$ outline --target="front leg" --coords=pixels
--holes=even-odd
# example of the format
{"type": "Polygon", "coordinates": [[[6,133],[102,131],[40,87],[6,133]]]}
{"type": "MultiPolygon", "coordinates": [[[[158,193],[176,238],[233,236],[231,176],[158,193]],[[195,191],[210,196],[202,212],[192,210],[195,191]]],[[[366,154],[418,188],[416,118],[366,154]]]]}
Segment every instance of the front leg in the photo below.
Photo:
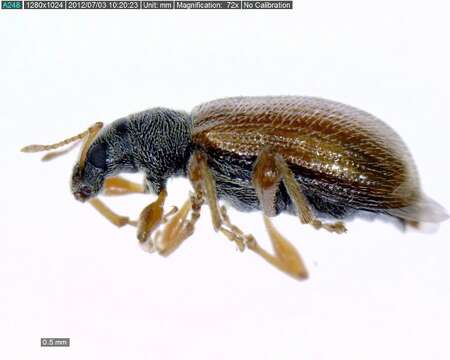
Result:
{"type": "Polygon", "coordinates": [[[187,200],[182,207],[169,221],[155,241],[155,245],[159,254],[163,256],[168,256],[178,248],[184,240],[191,236],[194,233],[195,225],[199,218],[201,208],[204,202],[203,196],[200,192],[199,193],[191,194],[190,199],[187,200]],[[190,213],[190,219],[187,218],[190,213]]]}
{"type": "MultiPolygon", "coordinates": [[[[111,177],[106,179],[103,186],[103,194],[107,196],[122,195],[133,193],[145,193],[144,186],[127,180],[121,177],[111,177]]],[[[97,211],[113,224],[119,227],[129,224],[130,225],[136,226],[136,221],[131,221],[128,217],[119,215],[109,208],[104,202],[97,198],[93,198],[88,201],[97,211]]]]}
{"type": "Polygon", "coordinates": [[[104,195],[108,196],[112,196],[123,195],[134,193],[146,193],[144,185],[133,182],[119,176],[110,177],[106,178],[103,187],[103,191],[104,195]]]}
{"type": "Polygon", "coordinates": [[[149,205],[142,211],[137,224],[138,228],[137,237],[144,250],[151,252],[157,251],[161,256],[168,256],[178,248],[184,240],[193,234],[195,225],[200,216],[200,211],[204,201],[202,193],[197,192],[190,197],[179,210],[175,207],[164,216],[164,203],[167,196],[167,192],[162,190],[156,201],[149,205]],[[162,232],[157,228],[162,224],[166,224],[162,232]],[[190,218],[188,219],[189,214],[191,214],[190,218]],[[153,232],[155,234],[152,238],[153,232]]]}
{"type": "Polygon", "coordinates": [[[154,231],[159,227],[163,220],[164,216],[164,205],[167,194],[166,190],[164,188],[159,194],[157,200],[153,202],[149,205],[143,209],[139,216],[137,224],[137,237],[143,248],[152,253],[155,249],[154,246],[154,242],[151,236],[154,231]]]}
{"type": "Polygon", "coordinates": [[[135,225],[133,221],[131,221],[128,217],[119,215],[117,214],[113,211],[103,202],[97,198],[93,198],[89,200],[89,202],[97,211],[113,224],[117,226],[117,227],[121,227],[128,224],[133,225],[135,225]]]}

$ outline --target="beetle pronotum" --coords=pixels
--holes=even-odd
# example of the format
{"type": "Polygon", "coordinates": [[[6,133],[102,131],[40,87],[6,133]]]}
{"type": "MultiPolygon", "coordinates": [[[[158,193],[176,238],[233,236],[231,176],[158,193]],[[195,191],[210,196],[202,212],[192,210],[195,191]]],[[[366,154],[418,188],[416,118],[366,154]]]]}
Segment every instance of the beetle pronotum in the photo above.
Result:
{"type": "MultiPolygon", "coordinates": [[[[340,234],[346,231],[342,219],[365,212],[390,216],[405,224],[416,226],[423,222],[438,223],[448,218],[444,209],[421,192],[416,168],[407,147],[393,130],[380,120],[366,112],[343,104],[319,98],[292,96],[275,97],[239,97],[216,100],[199,105],[190,113],[162,108],[154,108],[119,119],[104,127],[102,123],[97,123],[81,134],[52,145],[30,145],[21,150],[26,152],[47,151],[84,139],[81,155],[73,170],[71,185],[72,192],[77,200],[88,201],[116,226],[130,225],[137,226],[138,241],[148,250],[167,256],[192,234],[203,204],[209,204],[214,229],[236,243],[240,250],[248,248],[279,269],[298,279],[307,278],[308,273],[298,252],[274,227],[270,218],[284,212],[298,215],[301,223],[340,234]],[[230,222],[225,206],[219,206],[219,199],[242,211],[262,210],[265,225],[274,248],[273,255],[261,248],[253,236],[245,233],[230,222]],[[141,212],[137,222],[116,214],[97,198],[98,194],[111,195],[154,192],[159,197],[141,212]],[[181,208],[164,213],[167,180],[174,176],[185,176],[189,178],[194,191],[181,208]],[[125,172],[143,172],[144,184],[140,186],[116,175],[125,172]],[[167,223],[162,231],[157,229],[163,223],[167,223]],[[323,222],[324,218],[331,219],[336,222],[323,222]]],[[[48,153],[43,159],[51,159],[68,151],[48,153]]]]}

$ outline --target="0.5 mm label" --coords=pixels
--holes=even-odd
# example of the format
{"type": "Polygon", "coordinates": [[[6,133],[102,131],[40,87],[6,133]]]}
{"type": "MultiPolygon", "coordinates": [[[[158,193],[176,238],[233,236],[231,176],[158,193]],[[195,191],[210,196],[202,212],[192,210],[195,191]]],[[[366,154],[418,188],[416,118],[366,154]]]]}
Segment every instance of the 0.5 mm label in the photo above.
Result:
{"type": "Polygon", "coordinates": [[[70,345],[70,338],[41,338],[41,347],[69,347],[70,345]]]}

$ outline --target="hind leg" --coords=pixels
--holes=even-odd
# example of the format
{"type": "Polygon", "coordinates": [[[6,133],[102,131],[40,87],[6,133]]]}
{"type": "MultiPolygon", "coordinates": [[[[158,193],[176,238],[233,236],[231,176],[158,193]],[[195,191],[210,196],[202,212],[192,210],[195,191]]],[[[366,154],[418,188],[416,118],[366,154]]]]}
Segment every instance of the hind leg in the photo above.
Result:
{"type": "Polygon", "coordinates": [[[268,252],[259,245],[253,235],[249,234],[245,234],[235,225],[231,224],[227,214],[225,207],[221,207],[221,212],[224,223],[228,228],[223,227],[220,231],[226,235],[229,239],[234,241],[238,240],[243,242],[246,247],[261,257],[276,268],[299,280],[303,280],[308,278],[308,272],[301,257],[293,245],[278,232],[268,217],[264,215],[264,221],[266,229],[272,244],[273,249],[275,254],[273,255],[268,252]]]}
{"type": "Polygon", "coordinates": [[[217,198],[214,179],[207,165],[206,158],[202,153],[196,152],[190,162],[190,179],[196,191],[204,192],[206,198],[212,214],[212,220],[215,230],[220,232],[225,235],[228,239],[235,243],[242,252],[246,247],[261,257],[280,270],[298,279],[305,279],[308,275],[306,269],[300,256],[293,246],[277,232],[268,218],[264,218],[265,225],[273,245],[275,255],[272,255],[260,247],[253,235],[244,233],[243,231],[231,222],[224,206],[219,209],[217,198]]]}
{"type": "Polygon", "coordinates": [[[333,223],[322,223],[319,219],[315,218],[309,204],[298,183],[288,165],[282,156],[276,153],[268,147],[261,152],[256,161],[253,176],[253,182],[259,199],[265,215],[270,216],[275,216],[275,198],[280,182],[283,181],[289,195],[296,208],[301,223],[306,224],[310,224],[317,229],[323,228],[331,232],[342,233],[346,231],[344,224],[340,221],[333,223]]]}

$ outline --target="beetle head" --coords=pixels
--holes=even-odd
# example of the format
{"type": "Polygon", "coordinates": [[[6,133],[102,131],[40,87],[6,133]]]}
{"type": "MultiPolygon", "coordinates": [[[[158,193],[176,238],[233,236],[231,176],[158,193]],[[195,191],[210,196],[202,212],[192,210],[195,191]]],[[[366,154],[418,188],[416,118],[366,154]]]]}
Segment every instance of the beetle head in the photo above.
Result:
{"type": "Polygon", "coordinates": [[[21,150],[30,153],[46,151],[50,151],[41,160],[46,161],[51,160],[67,153],[81,142],[83,143],[79,159],[73,168],[70,185],[72,193],[76,199],[83,202],[96,196],[102,190],[105,179],[110,176],[123,172],[136,172],[137,168],[134,160],[132,148],[129,141],[129,128],[128,119],[121,118],[103,128],[103,123],[99,122],[96,123],[81,133],[56,143],[48,145],[28,145],[21,150]],[[73,145],[63,150],[52,151],[73,143],[73,145]]]}
{"type": "Polygon", "coordinates": [[[95,137],[102,127],[102,123],[98,123],[89,129],[88,133],[82,148],[79,160],[74,167],[71,180],[71,190],[76,199],[83,202],[95,196],[101,191],[107,170],[107,144],[98,137],[94,143],[95,137]]]}
{"type": "Polygon", "coordinates": [[[107,169],[106,160],[106,146],[101,143],[97,143],[90,146],[88,150],[85,163],[77,162],[73,169],[71,181],[71,189],[72,193],[76,199],[83,202],[97,195],[102,189],[107,169]]]}
{"type": "MultiPolygon", "coordinates": [[[[71,182],[71,190],[77,200],[84,201],[96,195],[101,190],[107,169],[106,160],[106,144],[100,139],[96,139],[97,135],[104,123],[98,122],[85,131],[79,134],[54,144],[48,145],[29,145],[21,149],[22,152],[36,152],[54,150],[71,143],[84,141],[79,160],[73,170],[71,182]]],[[[46,161],[64,154],[71,150],[73,147],[62,151],[55,151],[49,153],[41,159],[46,161]]]]}

